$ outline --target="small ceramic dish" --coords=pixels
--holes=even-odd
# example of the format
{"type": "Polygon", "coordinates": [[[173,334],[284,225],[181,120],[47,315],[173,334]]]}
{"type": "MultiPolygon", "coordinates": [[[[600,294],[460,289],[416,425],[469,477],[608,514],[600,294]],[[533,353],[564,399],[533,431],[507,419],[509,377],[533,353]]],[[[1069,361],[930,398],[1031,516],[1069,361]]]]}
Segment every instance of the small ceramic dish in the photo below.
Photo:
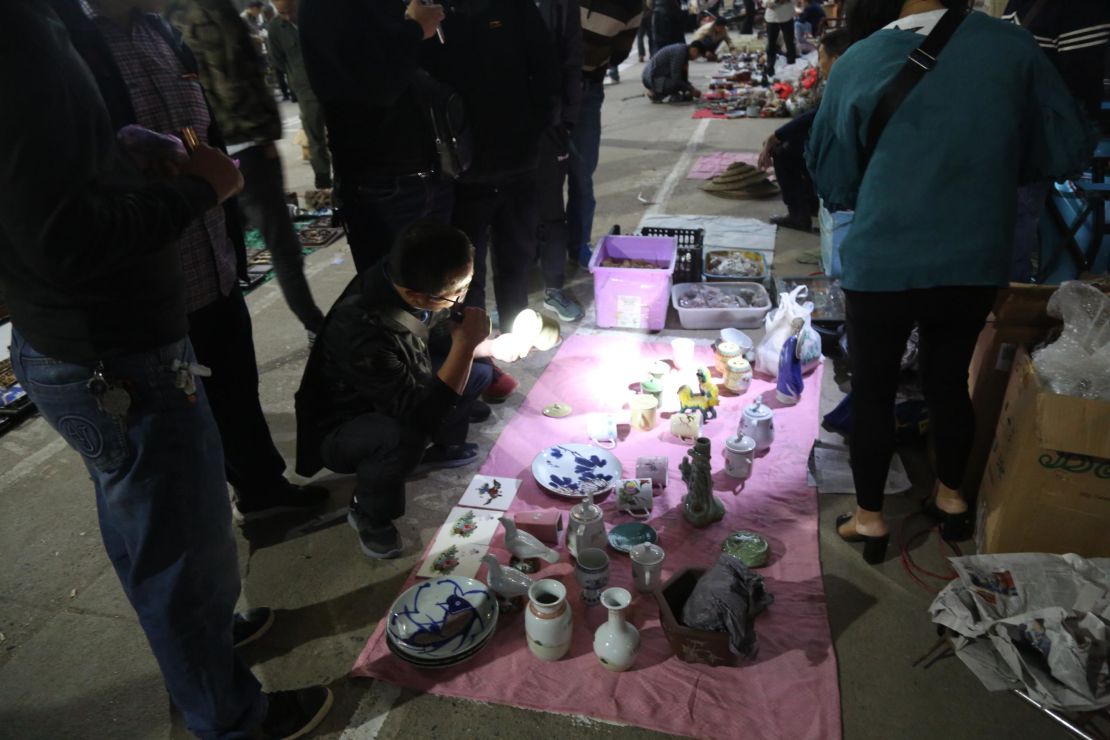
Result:
{"type": "Polygon", "coordinates": [[[732,555],[751,568],[760,568],[768,562],[770,553],[769,545],[766,539],[754,532],[746,530],[740,530],[729,535],[722,543],[721,551],[732,555]]]}
{"type": "Polygon", "coordinates": [[[498,603],[486,585],[473,579],[460,577],[445,577],[421,582],[406,590],[393,604],[386,629],[397,646],[407,653],[429,659],[441,659],[455,656],[468,650],[483,641],[496,626],[498,603]]]}
{"type": "Polygon", "coordinates": [[[619,552],[627,554],[632,547],[644,543],[658,543],[658,534],[654,528],[646,524],[638,522],[634,522],[617,525],[608,532],[608,541],[611,547],[619,552]]]}

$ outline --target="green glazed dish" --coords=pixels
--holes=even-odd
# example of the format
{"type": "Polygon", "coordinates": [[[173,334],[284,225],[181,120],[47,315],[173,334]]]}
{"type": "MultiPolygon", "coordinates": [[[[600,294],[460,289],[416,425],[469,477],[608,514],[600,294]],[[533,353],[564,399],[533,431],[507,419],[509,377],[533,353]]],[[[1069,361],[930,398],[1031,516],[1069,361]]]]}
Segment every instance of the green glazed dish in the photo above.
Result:
{"type": "Polygon", "coordinates": [[[736,557],[750,568],[760,568],[768,563],[770,552],[769,545],[766,539],[756,533],[746,530],[740,530],[729,535],[721,545],[721,550],[736,557]]]}

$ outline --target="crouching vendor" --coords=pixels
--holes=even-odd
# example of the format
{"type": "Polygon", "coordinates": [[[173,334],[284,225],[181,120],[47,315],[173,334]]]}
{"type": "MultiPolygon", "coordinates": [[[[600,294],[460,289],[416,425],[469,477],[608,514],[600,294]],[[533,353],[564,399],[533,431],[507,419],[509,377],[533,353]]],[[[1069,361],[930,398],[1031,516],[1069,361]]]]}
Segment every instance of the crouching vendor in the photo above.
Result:
{"type": "Polygon", "coordinates": [[[297,473],[309,477],[325,467],[335,472],[358,476],[347,520],[358,531],[363,553],[372,558],[395,558],[402,552],[402,542],[394,521],[405,513],[405,480],[416,471],[467,465],[477,460],[477,445],[466,442],[469,423],[486,420],[491,412],[477,397],[492,381],[492,366],[473,359],[496,355],[501,362],[518,359],[507,342],[489,340],[490,320],[483,309],[461,307],[473,274],[473,248],[462,231],[440,224],[422,221],[401,233],[388,256],[356,277],[332,307],[311,352],[296,400],[297,432],[297,473]]]}

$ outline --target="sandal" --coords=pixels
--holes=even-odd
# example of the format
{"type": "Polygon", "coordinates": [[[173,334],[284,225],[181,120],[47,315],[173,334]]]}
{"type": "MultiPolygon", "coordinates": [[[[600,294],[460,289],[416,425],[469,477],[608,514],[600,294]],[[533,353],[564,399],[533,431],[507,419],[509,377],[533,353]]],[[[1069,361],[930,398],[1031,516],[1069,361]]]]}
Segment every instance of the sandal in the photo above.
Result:
{"type": "Polygon", "coordinates": [[[846,513],[836,517],[835,523],[837,534],[842,540],[852,543],[864,542],[863,559],[869,564],[878,564],[884,561],[890,538],[889,533],[881,536],[870,536],[859,534],[845,536],[840,534],[839,528],[853,519],[854,514],[846,513]]]}
{"type": "Polygon", "coordinates": [[[943,511],[936,504],[935,496],[922,502],[922,512],[937,522],[940,533],[942,539],[948,542],[956,542],[970,539],[974,535],[975,516],[971,509],[955,514],[943,511]]]}

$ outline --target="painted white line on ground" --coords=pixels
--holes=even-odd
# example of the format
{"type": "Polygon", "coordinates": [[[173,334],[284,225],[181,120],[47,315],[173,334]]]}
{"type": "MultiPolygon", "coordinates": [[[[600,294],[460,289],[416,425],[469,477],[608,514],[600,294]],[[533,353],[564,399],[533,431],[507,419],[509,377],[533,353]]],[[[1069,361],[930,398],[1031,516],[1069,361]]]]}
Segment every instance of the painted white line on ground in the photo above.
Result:
{"type": "Polygon", "coordinates": [[[695,128],[690,137],[682,154],[652,199],[653,203],[645,212],[637,228],[638,232],[643,224],[643,218],[663,213],[666,206],[679,182],[692,165],[696,151],[704,140],[707,129],[711,119],[702,119],[695,128]]]}
{"type": "Polygon", "coordinates": [[[0,477],[0,491],[5,491],[28,476],[34,474],[39,474],[39,467],[67,447],[65,440],[58,437],[34,453],[24,458],[14,465],[0,477]]]}
{"type": "Polygon", "coordinates": [[[340,736],[340,740],[376,740],[392,709],[400,697],[401,687],[375,679],[368,693],[368,699],[363,703],[364,711],[361,706],[355,717],[367,713],[372,717],[366,722],[358,726],[345,729],[340,736]]]}

